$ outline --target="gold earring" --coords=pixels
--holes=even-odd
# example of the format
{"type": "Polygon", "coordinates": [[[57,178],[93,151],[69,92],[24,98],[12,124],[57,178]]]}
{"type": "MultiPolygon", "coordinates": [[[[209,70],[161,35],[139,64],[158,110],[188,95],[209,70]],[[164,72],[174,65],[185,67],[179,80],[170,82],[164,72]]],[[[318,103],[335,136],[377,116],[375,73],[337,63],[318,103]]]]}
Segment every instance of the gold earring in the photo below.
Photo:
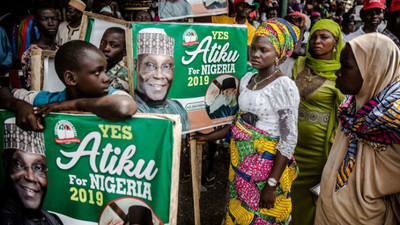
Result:
{"type": "Polygon", "coordinates": [[[275,60],[275,65],[278,65],[279,61],[279,59],[277,57],[275,60]]]}
{"type": "Polygon", "coordinates": [[[336,46],[334,46],[333,51],[334,52],[336,52],[337,51],[336,46]]]}

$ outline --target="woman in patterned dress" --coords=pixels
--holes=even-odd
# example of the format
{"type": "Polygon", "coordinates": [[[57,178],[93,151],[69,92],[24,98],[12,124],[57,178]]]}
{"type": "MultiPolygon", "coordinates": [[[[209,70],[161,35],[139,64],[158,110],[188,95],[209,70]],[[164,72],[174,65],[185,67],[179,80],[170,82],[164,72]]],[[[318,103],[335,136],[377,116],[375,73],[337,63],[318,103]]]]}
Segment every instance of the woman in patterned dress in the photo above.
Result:
{"type": "Polygon", "coordinates": [[[292,53],[297,42],[300,31],[297,27],[280,18],[276,18],[265,22],[258,28],[251,45],[250,54],[250,62],[257,72],[247,74],[241,79],[239,99],[239,112],[231,125],[211,133],[203,135],[198,134],[194,138],[201,140],[210,140],[222,138],[229,130],[232,136],[230,145],[231,155],[225,224],[288,224],[291,219],[291,200],[290,195],[292,182],[297,176],[297,167],[293,157],[293,152],[297,142],[297,125],[298,105],[300,100],[298,90],[294,82],[280,71],[277,65],[283,63],[292,53]]]}

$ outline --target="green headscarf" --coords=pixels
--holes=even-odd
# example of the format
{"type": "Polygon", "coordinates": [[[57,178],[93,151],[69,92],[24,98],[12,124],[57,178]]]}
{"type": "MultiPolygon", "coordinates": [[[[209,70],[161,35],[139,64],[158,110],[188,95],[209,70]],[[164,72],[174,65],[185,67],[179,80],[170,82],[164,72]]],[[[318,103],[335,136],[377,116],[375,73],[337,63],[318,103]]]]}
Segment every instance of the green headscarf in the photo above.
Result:
{"type": "Polygon", "coordinates": [[[340,69],[341,66],[339,61],[341,52],[343,47],[343,43],[342,38],[340,26],[332,20],[328,19],[323,19],[316,22],[312,28],[310,32],[309,39],[307,43],[306,52],[306,66],[316,72],[320,76],[330,80],[336,80],[335,72],[340,69]],[[336,47],[336,51],[332,53],[332,60],[325,60],[317,59],[313,58],[309,52],[309,45],[311,37],[316,30],[326,30],[332,33],[334,37],[338,38],[337,46],[336,47]]]}

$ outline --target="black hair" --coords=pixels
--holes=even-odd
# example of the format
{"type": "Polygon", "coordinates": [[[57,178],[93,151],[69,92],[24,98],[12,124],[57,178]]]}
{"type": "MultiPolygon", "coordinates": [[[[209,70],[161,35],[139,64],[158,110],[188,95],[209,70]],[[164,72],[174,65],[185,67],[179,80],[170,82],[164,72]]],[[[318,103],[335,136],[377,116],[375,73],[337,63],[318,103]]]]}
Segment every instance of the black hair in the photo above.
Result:
{"type": "Polygon", "coordinates": [[[33,10],[33,14],[36,20],[39,19],[40,14],[43,10],[48,9],[57,10],[57,8],[53,2],[49,1],[50,2],[40,2],[35,6],[33,10]]]}
{"type": "Polygon", "coordinates": [[[146,207],[138,205],[132,205],[134,206],[130,206],[128,212],[126,219],[125,217],[125,222],[127,222],[130,224],[136,224],[149,225],[153,225],[152,216],[151,210],[146,207]]]}
{"type": "Polygon", "coordinates": [[[279,12],[278,8],[274,7],[268,7],[265,11],[265,13],[269,13],[269,12],[274,10],[278,12],[279,12]]]}
{"type": "Polygon", "coordinates": [[[99,54],[102,54],[95,45],[91,44],[91,43],[79,40],[74,40],[66,43],[59,48],[55,56],[55,67],[57,74],[62,82],[64,83],[64,78],[63,76],[66,70],[74,71],[78,71],[80,68],[80,61],[86,54],[86,50],[94,50],[99,52],[99,54]]]}
{"type": "Polygon", "coordinates": [[[121,34],[124,38],[124,43],[125,41],[125,30],[123,28],[117,27],[111,27],[107,29],[106,29],[104,33],[103,34],[104,37],[104,34],[109,32],[121,34]]]}
{"type": "Polygon", "coordinates": [[[348,18],[344,18],[341,24],[344,25],[354,22],[352,23],[356,22],[355,21],[353,17],[346,17],[348,18]]]}

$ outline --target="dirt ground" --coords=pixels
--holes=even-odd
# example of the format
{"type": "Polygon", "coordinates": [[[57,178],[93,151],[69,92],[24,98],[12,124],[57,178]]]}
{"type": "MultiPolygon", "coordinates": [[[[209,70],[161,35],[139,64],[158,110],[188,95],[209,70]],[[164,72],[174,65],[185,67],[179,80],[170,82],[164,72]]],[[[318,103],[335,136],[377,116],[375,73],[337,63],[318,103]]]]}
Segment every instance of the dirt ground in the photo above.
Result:
{"type": "MultiPolygon", "coordinates": [[[[226,200],[226,192],[228,176],[229,154],[229,149],[218,144],[218,150],[214,157],[215,186],[210,188],[202,187],[200,202],[200,206],[201,224],[208,225],[220,225],[224,216],[226,200]]],[[[190,180],[186,183],[180,183],[179,190],[178,221],[177,219],[178,225],[194,225],[194,214],[192,188],[192,181],[190,180]]],[[[203,165],[202,163],[203,175],[205,171],[208,165],[207,147],[205,147],[203,151],[203,165]]]]}

